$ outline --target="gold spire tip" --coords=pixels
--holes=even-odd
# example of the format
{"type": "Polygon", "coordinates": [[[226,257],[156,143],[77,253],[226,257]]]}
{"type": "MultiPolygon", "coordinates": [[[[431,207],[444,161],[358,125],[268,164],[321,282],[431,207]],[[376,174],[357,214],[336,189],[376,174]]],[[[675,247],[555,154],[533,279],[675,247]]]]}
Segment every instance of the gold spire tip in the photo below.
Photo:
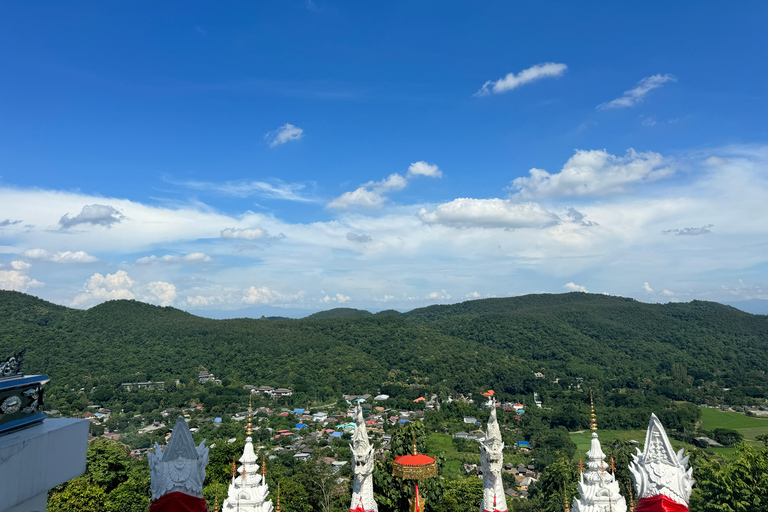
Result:
{"type": "Polygon", "coordinates": [[[590,429],[594,432],[598,431],[597,430],[596,415],[595,417],[594,405],[593,394],[591,390],[590,392],[591,411],[590,422],[590,429]]]}

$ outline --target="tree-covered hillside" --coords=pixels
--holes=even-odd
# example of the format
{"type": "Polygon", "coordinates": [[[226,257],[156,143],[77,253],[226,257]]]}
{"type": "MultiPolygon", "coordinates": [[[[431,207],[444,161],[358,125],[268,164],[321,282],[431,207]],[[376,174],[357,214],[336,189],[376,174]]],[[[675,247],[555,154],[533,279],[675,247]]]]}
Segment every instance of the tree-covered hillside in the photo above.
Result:
{"type": "Polygon", "coordinates": [[[173,379],[192,380],[201,365],[219,377],[260,385],[291,386],[297,391],[320,396],[372,391],[384,385],[425,385],[432,391],[476,392],[482,388],[517,394],[531,392],[558,378],[574,382],[577,377],[606,383],[612,388],[642,388],[649,385],[668,387],[663,394],[672,398],[690,388],[738,388],[747,396],[761,396],[768,362],[768,317],[751,315],[721,304],[697,301],[663,305],[642,303],[626,298],[580,293],[477,300],[449,306],[433,306],[408,312],[372,315],[355,310],[340,310],[303,319],[249,319],[215,320],[198,317],[173,308],[159,307],[133,301],[111,301],[85,311],[58,306],[21,293],[0,291],[0,357],[27,346],[26,371],[49,374],[58,383],[152,381],[173,379]],[[536,379],[533,372],[542,372],[546,379],[536,379]]]}

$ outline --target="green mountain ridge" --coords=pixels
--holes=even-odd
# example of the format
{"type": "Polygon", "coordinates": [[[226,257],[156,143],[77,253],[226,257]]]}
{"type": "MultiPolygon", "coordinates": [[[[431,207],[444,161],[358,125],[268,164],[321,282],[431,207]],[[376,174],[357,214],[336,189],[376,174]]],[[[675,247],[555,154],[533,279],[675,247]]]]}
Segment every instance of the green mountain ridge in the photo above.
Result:
{"type": "Polygon", "coordinates": [[[99,381],[118,382],[195,378],[200,365],[218,376],[249,383],[288,386],[325,396],[341,393],[371,392],[384,384],[440,386],[448,391],[473,392],[484,386],[511,393],[530,392],[542,384],[533,375],[540,370],[549,379],[579,377],[611,382],[611,387],[643,387],[643,382],[672,376],[677,364],[694,379],[729,387],[762,385],[765,378],[760,373],[768,369],[768,317],[752,315],[712,302],[649,304],[626,298],[584,293],[548,294],[471,301],[452,305],[436,305],[401,313],[390,311],[375,314],[343,307],[301,319],[249,319],[211,320],[169,307],[159,307],[135,301],[110,301],[86,310],[69,309],[19,292],[0,291],[0,358],[27,346],[25,371],[44,373],[61,382],[99,381]]]}

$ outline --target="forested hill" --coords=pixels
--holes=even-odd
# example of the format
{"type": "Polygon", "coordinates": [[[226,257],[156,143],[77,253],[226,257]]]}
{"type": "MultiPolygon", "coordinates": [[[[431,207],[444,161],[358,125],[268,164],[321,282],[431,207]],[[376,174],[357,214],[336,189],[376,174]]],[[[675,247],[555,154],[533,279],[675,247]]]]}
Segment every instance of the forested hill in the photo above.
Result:
{"type": "Polygon", "coordinates": [[[768,366],[768,319],[715,303],[697,301],[664,305],[640,303],[631,299],[582,293],[477,300],[449,306],[432,306],[401,314],[392,311],[375,315],[356,310],[337,310],[303,319],[252,319],[210,320],[178,310],[131,301],[111,301],[85,311],[58,306],[19,292],[0,291],[0,357],[27,346],[26,371],[45,373],[62,383],[84,378],[115,382],[179,379],[192,380],[201,365],[219,377],[260,385],[284,385],[324,395],[346,392],[369,392],[385,384],[420,384],[464,392],[490,387],[512,393],[528,392],[545,381],[535,379],[533,372],[540,371],[549,377],[594,379],[611,383],[612,387],[639,387],[644,380],[674,375],[682,367],[693,379],[725,386],[762,386],[768,366]]]}

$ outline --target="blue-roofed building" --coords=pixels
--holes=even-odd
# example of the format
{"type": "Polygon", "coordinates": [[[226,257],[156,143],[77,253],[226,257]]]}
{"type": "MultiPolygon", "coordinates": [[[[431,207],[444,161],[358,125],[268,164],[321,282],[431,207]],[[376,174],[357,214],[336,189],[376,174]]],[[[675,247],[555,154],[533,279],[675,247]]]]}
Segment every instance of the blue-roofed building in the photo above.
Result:
{"type": "Polygon", "coordinates": [[[340,438],[342,437],[342,433],[340,432],[332,432],[329,437],[334,438],[340,438]]]}
{"type": "Polygon", "coordinates": [[[296,429],[300,429],[307,428],[307,425],[303,423],[297,423],[295,427],[296,429]]]}
{"type": "Polygon", "coordinates": [[[518,447],[525,448],[530,448],[530,443],[526,441],[519,441],[517,444],[518,447]]]}
{"type": "Polygon", "coordinates": [[[299,414],[300,415],[305,413],[305,409],[301,408],[297,408],[293,410],[294,415],[295,414],[299,414]]]}

